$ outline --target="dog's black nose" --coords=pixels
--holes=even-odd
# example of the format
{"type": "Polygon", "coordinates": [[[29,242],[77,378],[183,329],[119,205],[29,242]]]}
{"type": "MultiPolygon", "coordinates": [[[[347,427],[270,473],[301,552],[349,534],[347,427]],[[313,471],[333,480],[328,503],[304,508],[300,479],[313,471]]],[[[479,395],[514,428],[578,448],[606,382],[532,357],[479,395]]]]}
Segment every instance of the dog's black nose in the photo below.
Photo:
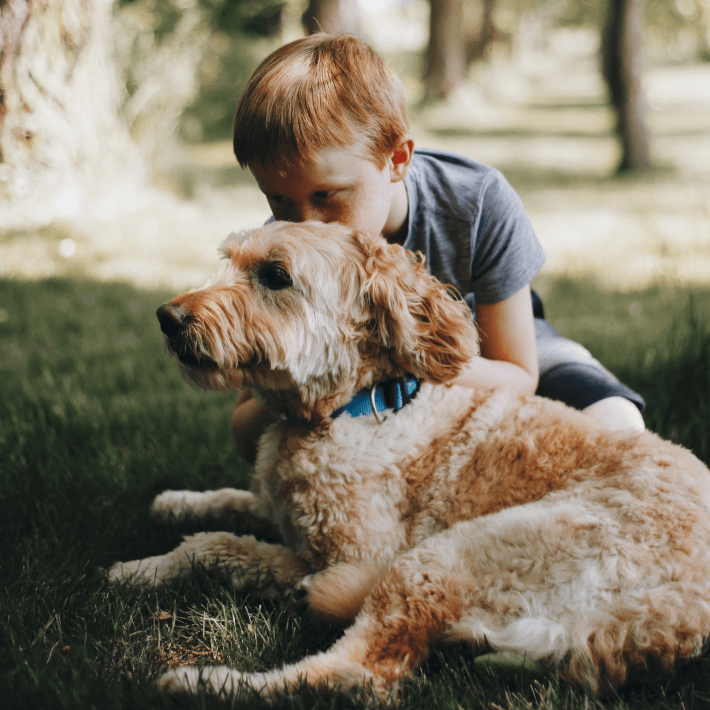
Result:
{"type": "Polygon", "coordinates": [[[170,337],[181,331],[188,319],[188,315],[182,307],[167,303],[158,308],[156,314],[160,323],[162,332],[169,337],[170,337]]]}

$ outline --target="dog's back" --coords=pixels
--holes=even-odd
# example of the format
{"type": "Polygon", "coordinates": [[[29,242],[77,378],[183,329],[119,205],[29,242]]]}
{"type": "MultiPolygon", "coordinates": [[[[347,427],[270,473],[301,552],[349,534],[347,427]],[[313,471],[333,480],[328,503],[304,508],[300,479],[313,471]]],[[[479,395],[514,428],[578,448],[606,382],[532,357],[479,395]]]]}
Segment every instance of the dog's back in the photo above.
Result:
{"type": "MultiPolygon", "coordinates": [[[[612,432],[563,405],[536,396],[517,396],[505,390],[476,394],[462,387],[434,387],[424,384],[416,400],[380,425],[368,418],[341,417],[314,439],[307,430],[292,428],[285,422],[275,426],[262,443],[262,455],[253,475],[261,497],[270,503],[270,516],[277,507],[286,518],[282,532],[287,539],[299,520],[331,518],[361,530],[351,535],[358,540],[356,557],[363,557],[368,531],[380,537],[387,518],[404,527],[395,544],[410,547],[426,537],[459,522],[539,500],[554,491],[583,489],[636,490],[640,500],[650,495],[656,481],[668,479],[668,490],[682,491],[694,503],[708,507],[710,500],[708,470],[692,453],[649,432],[612,432]]],[[[332,529],[307,528],[298,536],[313,545],[320,535],[332,535],[332,529]]],[[[333,545],[333,557],[323,558],[323,564],[341,561],[349,555],[341,545],[333,545]]],[[[381,553],[381,538],[373,546],[381,553]]]]}
{"type": "MultiPolygon", "coordinates": [[[[378,475],[382,490],[367,489],[367,500],[390,493],[389,504],[377,513],[390,521],[377,523],[378,552],[399,546],[386,567],[378,555],[348,557],[346,546],[332,562],[349,563],[328,568],[312,582],[311,604],[325,618],[369,618],[368,634],[393,623],[390,616],[406,596],[408,612],[387,637],[398,636],[398,645],[416,657],[416,638],[469,642],[477,651],[507,651],[534,659],[598,693],[611,691],[635,675],[650,679],[671,671],[676,661],[697,655],[710,631],[710,472],[691,453],[650,433],[613,433],[591,425],[585,417],[547,400],[499,392],[476,399],[465,416],[400,463],[398,485],[392,485],[393,468],[384,461],[378,475]],[[384,543],[380,535],[387,525],[394,530],[384,543]]],[[[346,508],[351,538],[367,541],[374,512],[363,503],[346,508]]],[[[412,416],[438,397],[425,394],[412,408],[412,416]]],[[[457,397],[452,389],[443,396],[457,397]]]]}

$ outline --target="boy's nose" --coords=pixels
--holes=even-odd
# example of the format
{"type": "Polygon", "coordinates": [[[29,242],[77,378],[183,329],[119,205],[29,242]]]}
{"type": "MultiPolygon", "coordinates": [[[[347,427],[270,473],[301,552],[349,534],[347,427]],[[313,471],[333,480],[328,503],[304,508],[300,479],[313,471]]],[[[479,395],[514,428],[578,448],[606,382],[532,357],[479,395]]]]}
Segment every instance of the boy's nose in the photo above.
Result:
{"type": "Polygon", "coordinates": [[[319,221],[323,221],[319,211],[312,206],[307,204],[305,205],[294,205],[291,211],[291,218],[289,221],[297,222],[298,223],[312,220],[319,221]]]}

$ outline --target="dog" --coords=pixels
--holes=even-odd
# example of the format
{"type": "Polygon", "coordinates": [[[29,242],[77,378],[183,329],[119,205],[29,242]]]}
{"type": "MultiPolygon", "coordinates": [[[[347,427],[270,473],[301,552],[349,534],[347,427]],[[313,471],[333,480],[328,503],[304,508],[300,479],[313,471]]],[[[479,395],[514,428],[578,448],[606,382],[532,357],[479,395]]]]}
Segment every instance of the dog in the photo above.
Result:
{"type": "Polygon", "coordinates": [[[195,534],[167,555],[113,565],[110,579],[151,589],[181,579],[202,567],[218,568],[236,587],[253,589],[271,597],[305,592],[310,611],[319,618],[351,624],[331,649],[270,672],[248,674],[224,667],[183,667],[166,672],[157,682],[167,692],[237,694],[257,691],[267,698],[298,689],[302,683],[325,688],[368,686],[383,699],[425,659],[435,643],[466,642],[473,653],[507,652],[526,657],[599,695],[613,692],[631,679],[656,679],[671,672],[679,661],[699,655],[710,632],[710,472],[692,453],[649,432],[611,432],[561,403],[504,389],[478,391],[451,384],[479,350],[476,329],[466,304],[429,274],[422,258],[386,241],[336,224],[278,222],[228,238],[223,245],[224,268],[204,287],[175,298],[157,311],[168,346],[189,378],[207,389],[251,389],[280,416],[260,438],[250,491],[226,489],[208,492],[167,491],[156,498],[151,509],[157,518],[234,520],[240,516],[271,522],[279,532],[282,545],[224,532],[195,534]]]}

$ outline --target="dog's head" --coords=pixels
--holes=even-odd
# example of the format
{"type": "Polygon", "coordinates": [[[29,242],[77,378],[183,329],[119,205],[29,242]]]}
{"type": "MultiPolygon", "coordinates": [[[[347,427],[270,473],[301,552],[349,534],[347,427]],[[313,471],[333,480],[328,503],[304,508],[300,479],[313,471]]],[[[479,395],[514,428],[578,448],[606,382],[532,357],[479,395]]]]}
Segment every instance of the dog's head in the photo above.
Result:
{"type": "Polygon", "coordinates": [[[158,309],[158,316],[170,350],[179,358],[187,375],[202,386],[215,389],[235,389],[246,386],[277,396],[299,417],[325,416],[345,402],[359,389],[407,372],[436,384],[452,380],[478,351],[476,333],[468,307],[428,273],[421,258],[378,237],[361,234],[339,224],[275,222],[253,231],[227,237],[221,249],[227,264],[203,288],[180,295],[158,309]]]}

